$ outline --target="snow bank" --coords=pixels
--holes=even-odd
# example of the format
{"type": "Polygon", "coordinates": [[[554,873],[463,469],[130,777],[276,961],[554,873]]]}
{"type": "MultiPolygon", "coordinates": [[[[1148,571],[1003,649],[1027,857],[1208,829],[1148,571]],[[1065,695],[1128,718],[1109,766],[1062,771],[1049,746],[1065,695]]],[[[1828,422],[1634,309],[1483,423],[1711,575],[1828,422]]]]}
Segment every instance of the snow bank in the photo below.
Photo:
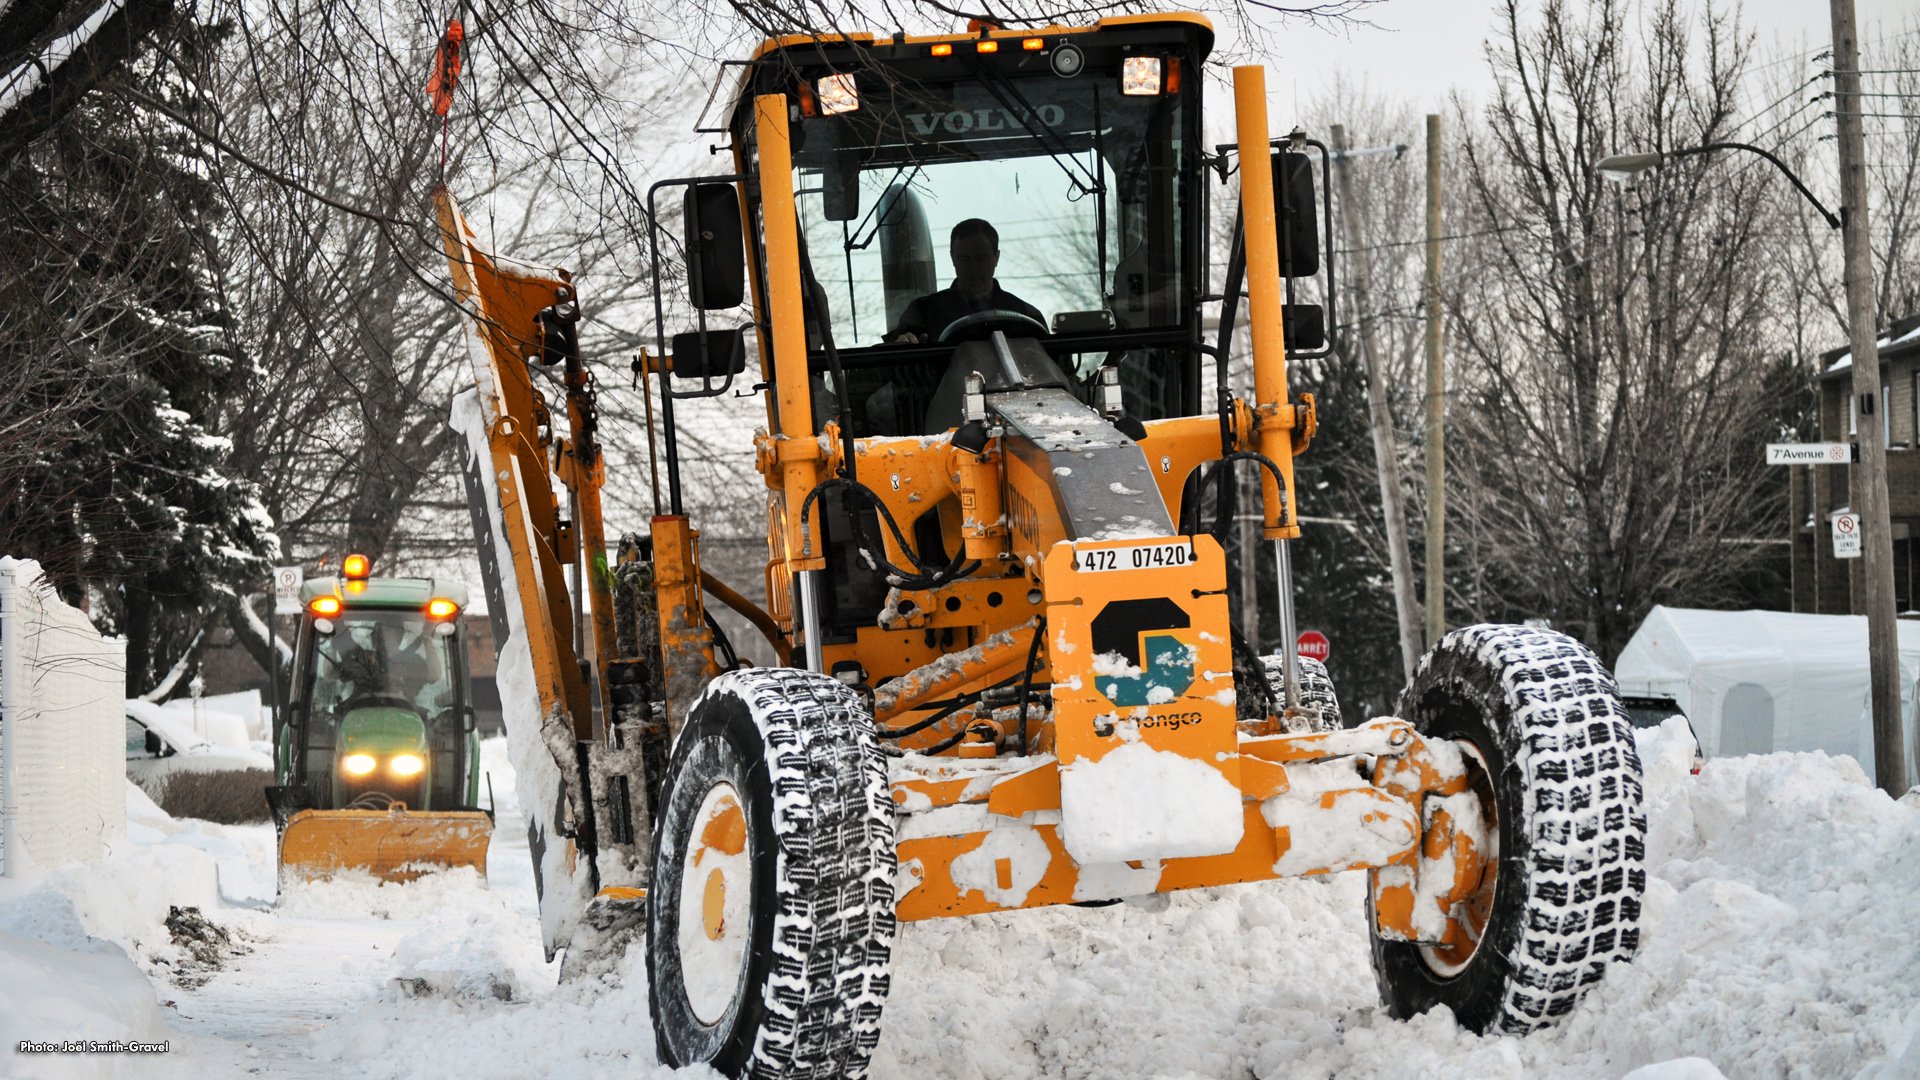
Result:
{"type": "MultiPolygon", "coordinates": [[[[1380,1008],[1368,956],[1362,873],[1179,893],[1165,906],[1065,907],[903,925],[895,948],[893,986],[872,1075],[933,1080],[986,1078],[1233,1077],[1451,1078],[1630,1077],[1634,1080],[1714,1080],[1743,1076],[1852,1077],[1867,1080],[1920,1076],[1920,996],[1909,988],[1920,954],[1920,810],[1878,794],[1850,759],[1795,753],[1709,761],[1700,777],[1688,776],[1693,744],[1681,723],[1641,734],[1650,815],[1648,900],[1638,961],[1620,968],[1559,1027],[1525,1039],[1467,1035],[1443,1011],[1398,1023],[1380,1008]]],[[[618,985],[522,982],[512,1004],[493,999],[486,975],[519,969],[505,950],[534,938],[530,914],[519,927],[462,916],[403,949],[403,965],[441,980],[424,1000],[395,993],[350,1015],[315,1043],[341,1070],[378,1076],[658,1076],[640,956],[629,953],[618,985]]]]}
{"type": "MultiPolygon", "coordinates": [[[[903,925],[874,1076],[940,1080],[1059,1077],[1613,1078],[1687,1080],[1774,1076],[1892,1080],[1920,1076],[1920,997],[1911,988],[1920,948],[1920,806],[1892,801],[1871,787],[1854,761],[1815,753],[1715,759],[1689,777],[1692,743],[1679,721],[1640,735],[1650,822],[1644,944],[1635,963],[1619,968],[1558,1027],[1525,1039],[1467,1035],[1443,1011],[1396,1023],[1380,1009],[1367,954],[1364,874],[1298,879],[1177,894],[1164,903],[1060,908],[903,925]]],[[[326,1074],[377,1077],[671,1076],[655,1059],[643,961],[632,951],[618,967],[618,983],[557,984],[542,954],[524,838],[500,739],[482,751],[504,798],[487,887],[442,877],[399,889],[349,881],[305,891],[271,914],[226,909],[224,917],[269,932],[235,971],[218,973],[203,993],[169,991],[195,1019],[190,1038],[159,1024],[151,990],[109,937],[150,961],[165,903],[214,899],[271,883],[272,830],[175,822],[135,798],[128,804],[133,851],[118,851],[84,883],[75,872],[48,873],[0,891],[0,1031],[11,1043],[80,1026],[89,1038],[178,1037],[173,1064],[188,1065],[217,1040],[234,1040],[235,1063],[254,1053],[326,1074]],[[289,982],[337,984],[338,994],[278,1018],[284,1034],[255,1048],[241,1004],[289,982]]],[[[38,1075],[30,1069],[125,1068],[124,1058],[23,1059],[0,1050],[0,1075],[38,1075]]]]}
{"type": "MultiPolygon", "coordinates": [[[[134,957],[161,971],[179,956],[165,923],[172,906],[219,907],[220,856],[209,850],[221,844],[167,818],[137,786],[126,784],[128,833],[99,864],[34,873],[0,881],[0,1076],[114,1076],[131,1068],[121,1054],[21,1054],[21,1040],[174,1041],[178,1038],[163,1021],[153,984],[134,957]]],[[[237,846],[226,853],[245,862],[237,846]]]]}
{"type": "Polygon", "coordinates": [[[1700,777],[1687,775],[1693,742],[1679,722],[1642,735],[1650,813],[1648,903],[1639,958],[1619,969],[1560,1027],[1526,1039],[1463,1034],[1444,1012],[1396,1023],[1380,1008],[1368,957],[1362,874],[1178,893],[1161,916],[1132,905],[1058,909],[903,925],[875,1076],[990,1077],[1229,1076],[1449,1077],[1634,1076],[1634,1080],[1714,1080],[1720,1076],[1920,1077],[1920,996],[1910,988],[1920,949],[1920,813],[1874,790],[1852,759],[1793,753],[1708,762],[1700,777]]]}
{"type": "Polygon", "coordinates": [[[72,1078],[113,1076],[123,1068],[119,1054],[20,1053],[22,1042],[109,1041],[163,1042],[168,1038],[150,982],[121,949],[102,943],[94,949],[76,951],[0,931],[0,1073],[10,1077],[51,1077],[72,1078]]]}
{"type": "Polygon", "coordinates": [[[15,880],[0,880],[0,932],[37,940],[62,948],[86,951],[102,940],[136,951],[160,951],[171,945],[164,922],[171,906],[199,906],[210,909],[220,905],[218,856],[195,843],[153,843],[159,837],[183,832],[131,782],[127,786],[128,839],[117,844],[103,862],[87,867],[62,868],[15,880]]]}

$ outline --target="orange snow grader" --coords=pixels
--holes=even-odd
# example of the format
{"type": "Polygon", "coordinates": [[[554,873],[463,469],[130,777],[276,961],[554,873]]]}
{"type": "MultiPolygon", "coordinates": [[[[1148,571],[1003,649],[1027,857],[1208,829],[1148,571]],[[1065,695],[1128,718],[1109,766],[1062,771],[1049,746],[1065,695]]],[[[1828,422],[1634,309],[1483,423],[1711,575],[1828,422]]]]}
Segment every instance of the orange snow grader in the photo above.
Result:
{"type": "Polygon", "coordinates": [[[1285,643],[1295,640],[1288,542],[1301,534],[1294,466],[1316,430],[1314,397],[1289,388],[1289,359],[1319,352],[1323,311],[1291,300],[1294,281],[1319,274],[1325,149],[1301,132],[1273,137],[1261,67],[1231,70],[1237,143],[1207,148],[1208,22],[1179,13],[1108,18],[1090,26],[918,36],[792,36],[766,41],[747,63],[717,135],[733,154],[728,174],[660,181],[651,188],[658,348],[640,355],[656,511],[647,530],[609,544],[599,512],[605,469],[593,370],[576,347],[580,300],[570,274],[489,255],[445,192],[438,203],[451,272],[469,319],[477,388],[456,401],[492,610],[509,615],[500,675],[552,950],[594,954],[643,925],[658,1052],[671,1065],[705,1062],[732,1076],[862,1076],[878,1039],[896,923],[1352,870],[1366,872],[1378,985],[1396,1017],[1444,1004],[1470,1029],[1523,1032],[1552,1021],[1637,944],[1645,824],[1634,744],[1611,677],[1577,641],[1536,627],[1474,625],[1433,644],[1393,716],[1345,727],[1325,669],[1286,650],[1261,657],[1233,619],[1227,529],[1236,469],[1256,472],[1285,643]],[[740,398],[757,398],[751,456],[765,483],[767,604],[756,606],[705,568],[687,505],[681,433],[739,425],[740,398]],[[669,336],[657,214],[678,201],[688,331],[669,336]],[[774,666],[741,665],[707,607],[730,606],[768,639],[774,666]],[[1211,202],[1234,195],[1232,247],[1218,281],[1210,275],[1211,202]],[[1251,386],[1230,381],[1243,295],[1251,344],[1251,386]]]}

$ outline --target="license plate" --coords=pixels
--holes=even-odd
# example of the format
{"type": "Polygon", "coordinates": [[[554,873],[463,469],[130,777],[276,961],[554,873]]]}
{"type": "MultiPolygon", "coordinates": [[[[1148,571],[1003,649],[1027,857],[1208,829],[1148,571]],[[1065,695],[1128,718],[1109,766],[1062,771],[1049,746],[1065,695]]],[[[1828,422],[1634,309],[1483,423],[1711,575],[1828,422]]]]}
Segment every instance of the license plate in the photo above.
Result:
{"type": "Polygon", "coordinates": [[[1182,540],[1144,544],[1134,547],[1081,550],[1076,553],[1080,572],[1101,572],[1183,567],[1194,562],[1194,551],[1192,545],[1182,540]]]}

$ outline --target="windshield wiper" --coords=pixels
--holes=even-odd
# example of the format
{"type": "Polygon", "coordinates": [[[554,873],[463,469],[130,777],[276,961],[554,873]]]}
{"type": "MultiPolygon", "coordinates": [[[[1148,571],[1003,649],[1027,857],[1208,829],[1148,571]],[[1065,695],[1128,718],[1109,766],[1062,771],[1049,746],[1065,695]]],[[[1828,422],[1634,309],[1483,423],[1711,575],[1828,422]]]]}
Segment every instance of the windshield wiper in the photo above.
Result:
{"type": "Polygon", "coordinates": [[[868,213],[851,231],[844,241],[846,251],[863,250],[869,246],[877,236],[878,228],[885,222],[885,212],[891,210],[908,190],[923,169],[919,163],[912,163],[913,172],[902,182],[901,175],[910,167],[906,164],[900,165],[868,213]],[[869,221],[873,221],[873,230],[862,239],[862,235],[869,221]],[[886,196],[890,193],[894,193],[891,199],[886,196]]]}
{"type": "MultiPolygon", "coordinates": [[[[989,65],[977,66],[983,77],[983,83],[1013,118],[1038,141],[1082,196],[1090,194],[1095,197],[1096,254],[1100,296],[1106,296],[1107,250],[1107,188],[1096,169],[1081,164],[1077,157],[1039,117],[1033,105],[1006,76],[989,65]],[[1085,183],[1076,172],[1076,168],[1087,177],[1085,183]]],[[[1098,87],[1093,86],[1093,150],[1096,160],[1104,161],[1104,144],[1098,87]]]]}
{"type": "MultiPolygon", "coordinates": [[[[1105,196],[1105,185],[1097,174],[1080,163],[1071,151],[1047,125],[1040,121],[1035,107],[1006,76],[986,64],[977,68],[983,76],[983,84],[1018,123],[1039,142],[1076,188],[1079,195],[1105,196]]],[[[1096,128],[1095,139],[1099,140],[1100,134],[1096,128]]]]}

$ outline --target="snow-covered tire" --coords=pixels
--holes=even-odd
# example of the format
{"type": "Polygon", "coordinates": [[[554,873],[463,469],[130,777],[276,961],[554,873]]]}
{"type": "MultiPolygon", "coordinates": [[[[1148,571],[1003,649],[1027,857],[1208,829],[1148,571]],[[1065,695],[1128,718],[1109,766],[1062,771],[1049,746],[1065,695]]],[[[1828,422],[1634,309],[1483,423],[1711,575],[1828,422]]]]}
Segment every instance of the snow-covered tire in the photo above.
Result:
{"type": "Polygon", "coordinates": [[[1642,779],[1633,736],[1613,679],[1596,657],[1576,640],[1553,631],[1517,626],[1478,625],[1451,632],[1425,657],[1400,701],[1400,712],[1429,742],[1445,738],[1468,744],[1484,765],[1497,815],[1498,847],[1489,913],[1478,943],[1460,964],[1439,963],[1433,950],[1372,934],[1373,963],[1383,1000],[1394,1018],[1406,1019],[1443,1004],[1471,1031],[1525,1034],[1563,1017],[1614,962],[1630,960],[1637,947],[1645,878],[1642,779]]]}
{"type": "MultiPolygon", "coordinates": [[[[1320,732],[1340,730],[1343,726],[1337,697],[1332,679],[1321,661],[1303,656],[1296,656],[1295,662],[1300,684],[1301,706],[1310,712],[1317,708],[1319,712],[1319,721],[1310,730],[1320,732]]],[[[1261,664],[1278,701],[1284,703],[1285,691],[1285,660],[1281,654],[1271,654],[1260,657],[1261,664]]]]}
{"type": "Polygon", "coordinates": [[[694,704],[678,737],[656,816],[652,884],[648,898],[647,966],[657,1050],[672,1067],[705,1062],[730,1078],[863,1077],[879,1035],[895,927],[893,814],[885,766],[873,722],[857,693],[837,680],[804,671],[774,668],[733,671],[716,678],[694,704]],[[712,916],[715,866],[751,883],[745,890],[720,887],[722,918],[712,916]],[[718,825],[730,811],[744,819],[744,837],[728,843],[718,825]],[[708,871],[702,881],[688,881],[689,869],[708,871]]]}

